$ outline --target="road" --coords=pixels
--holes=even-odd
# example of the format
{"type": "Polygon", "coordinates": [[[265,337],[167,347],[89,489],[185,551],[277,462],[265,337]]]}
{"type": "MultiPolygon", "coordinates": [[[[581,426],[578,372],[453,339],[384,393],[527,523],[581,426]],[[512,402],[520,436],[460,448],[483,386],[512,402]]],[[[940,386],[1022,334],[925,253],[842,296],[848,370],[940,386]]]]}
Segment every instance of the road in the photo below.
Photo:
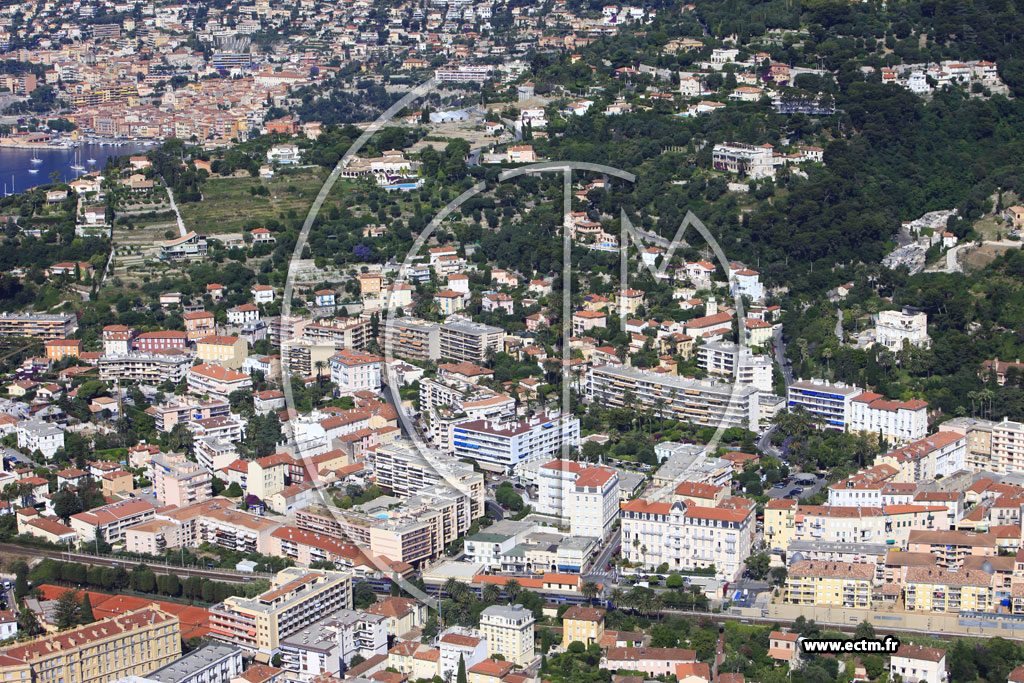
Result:
{"type": "MultiPolygon", "coordinates": [[[[83,554],[23,547],[13,544],[0,544],[0,552],[42,557],[67,562],[74,562],[91,566],[109,567],[122,566],[129,569],[138,563],[128,558],[109,558],[83,554]]],[[[162,565],[155,563],[147,563],[148,567],[156,574],[174,574],[180,577],[197,577],[226,582],[237,583],[244,583],[260,578],[267,578],[264,574],[247,574],[229,570],[207,569],[162,565]]]]}
{"type": "Polygon", "coordinates": [[[617,573],[613,568],[611,571],[604,569],[614,556],[615,549],[619,547],[621,543],[621,529],[616,529],[606,545],[592,565],[592,569],[583,579],[607,585],[616,581],[617,577],[617,573]]]}
{"type": "MultiPolygon", "coordinates": [[[[975,242],[966,242],[953,247],[946,252],[946,266],[939,272],[954,273],[958,273],[963,272],[963,268],[958,259],[960,251],[977,246],[975,242]]],[[[982,243],[982,246],[996,246],[1017,248],[1021,248],[1023,242],[1010,240],[987,240],[982,243]]]]}
{"type": "Polygon", "coordinates": [[[167,184],[161,176],[161,181],[163,182],[168,196],[170,207],[174,212],[175,214],[180,237],[184,237],[187,233],[186,228],[175,201],[172,189],[167,184]]]}

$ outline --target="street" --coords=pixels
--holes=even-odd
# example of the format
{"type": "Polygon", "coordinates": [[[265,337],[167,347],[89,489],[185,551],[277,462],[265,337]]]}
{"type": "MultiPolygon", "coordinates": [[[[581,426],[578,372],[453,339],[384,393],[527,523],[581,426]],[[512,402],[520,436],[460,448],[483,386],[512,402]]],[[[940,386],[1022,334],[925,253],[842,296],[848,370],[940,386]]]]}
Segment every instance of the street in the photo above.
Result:
{"type": "Polygon", "coordinates": [[[770,488],[766,490],[766,495],[774,499],[795,497],[796,498],[805,498],[816,494],[821,491],[827,481],[824,474],[798,473],[794,475],[793,482],[781,488],[770,488]],[[792,492],[798,488],[802,489],[801,493],[794,496],[792,492]]]}
{"type": "Polygon", "coordinates": [[[603,550],[598,556],[593,564],[590,572],[585,576],[585,580],[593,581],[607,585],[615,582],[617,574],[616,569],[606,570],[605,568],[612,558],[616,549],[620,546],[621,540],[621,529],[616,529],[603,550]]]}

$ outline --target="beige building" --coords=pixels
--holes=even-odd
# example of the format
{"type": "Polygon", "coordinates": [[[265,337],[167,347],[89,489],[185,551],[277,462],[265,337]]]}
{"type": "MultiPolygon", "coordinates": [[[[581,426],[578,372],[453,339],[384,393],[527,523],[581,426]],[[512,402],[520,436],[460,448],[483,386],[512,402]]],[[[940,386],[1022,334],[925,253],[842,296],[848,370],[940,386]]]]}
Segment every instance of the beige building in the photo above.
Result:
{"type": "Polygon", "coordinates": [[[204,362],[219,365],[226,368],[237,370],[241,367],[247,356],[247,344],[244,339],[233,336],[210,335],[196,340],[197,358],[204,362]]]}
{"type": "Polygon", "coordinates": [[[230,597],[211,609],[209,626],[213,638],[238,645],[246,650],[269,655],[277,651],[281,639],[286,638],[324,615],[343,609],[352,609],[352,587],[351,574],[335,571],[288,568],[278,573],[272,581],[271,590],[252,598],[230,597]]]}
{"type": "Polygon", "coordinates": [[[271,496],[283,490],[285,486],[285,477],[293,462],[292,456],[284,453],[279,453],[249,462],[246,484],[246,493],[257,497],[264,502],[271,496]]]}
{"type": "Polygon", "coordinates": [[[526,666],[535,660],[534,633],[535,619],[531,610],[517,604],[515,605],[493,605],[488,607],[481,613],[479,628],[481,635],[487,640],[487,653],[489,657],[501,655],[505,661],[520,666],[526,666]]]}
{"type": "Polygon", "coordinates": [[[131,676],[143,676],[179,658],[181,654],[181,631],[178,617],[155,608],[146,608],[10,647],[0,651],[0,678],[11,683],[45,682],[52,683],[105,683],[131,676]]]}
{"type": "Polygon", "coordinates": [[[567,610],[562,617],[563,647],[567,648],[571,642],[578,641],[587,646],[594,643],[601,644],[605,633],[605,611],[597,608],[579,605],[575,605],[567,610]]]}

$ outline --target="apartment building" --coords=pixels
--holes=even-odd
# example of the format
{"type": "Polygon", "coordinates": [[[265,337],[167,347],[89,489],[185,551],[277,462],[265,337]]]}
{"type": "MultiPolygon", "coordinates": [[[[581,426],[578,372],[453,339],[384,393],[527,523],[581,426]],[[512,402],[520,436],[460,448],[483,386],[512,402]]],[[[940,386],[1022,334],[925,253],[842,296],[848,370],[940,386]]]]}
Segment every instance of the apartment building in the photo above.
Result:
{"type": "Polygon", "coordinates": [[[369,391],[375,393],[379,393],[381,389],[381,366],[384,359],[376,355],[351,351],[346,349],[331,356],[329,360],[331,380],[337,395],[344,396],[349,396],[361,391],[369,391]]]}
{"type": "Polygon", "coordinates": [[[926,553],[932,557],[934,566],[944,569],[957,570],[963,566],[969,557],[995,557],[999,551],[997,534],[990,532],[976,532],[945,529],[947,530],[913,530],[908,534],[907,551],[914,553],[926,553]]]}
{"type": "Polygon", "coordinates": [[[183,657],[146,675],[144,679],[158,683],[227,683],[243,673],[242,649],[232,645],[217,643],[207,643],[183,657]]]}
{"type": "Polygon", "coordinates": [[[159,454],[152,457],[149,467],[150,480],[153,486],[153,493],[157,500],[164,506],[182,507],[205,501],[212,497],[212,476],[210,472],[196,463],[188,460],[182,455],[159,454]]]}
{"type": "Polygon", "coordinates": [[[1005,418],[1001,422],[993,423],[991,430],[991,467],[995,472],[1006,473],[1024,471],[1024,423],[1009,420],[1005,418]]]}
{"type": "Polygon", "coordinates": [[[789,567],[785,588],[784,601],[790,604],[809,606],[822,606],[860,608],[865,609],[870,608],[872,599],[872,584],[876,566],[865,563],[803,561],[794,563],[789,567]]]}
{"type": "Polygon", "coordinates": [[[922,439],[927,435],[927,402],[917,399],[906,401],[887,401],[881,396],[841,382],[833,383],[824,380],[812,379],[796,381],[788,389],[787,404],[791,410],[802,408],[819,421],[821,426],[851,432],[880,436],[892,442],[905,443],[922,439]]]}
{"type": "Polygon", "coordinates": [[[58,361],[68,357],[78,358],[81,354],[82,340],[57,339],[44,342],[44,347],[47,359],[54,361],[58,361]]]}
{"type": "Polygon", "coordinates": [[[136,351],[122,354],[102,356],[98,361],[100,380],[107,381],[135,382],[147,384],[160,384],[164,382],[171,382],[176,384],[181,381],[192,364],[192,356],[188,352],[178,349],[167,349],[169,350],[152,352],[136,351]]]}
{"type": "Polygon", "coordinates": [[[33,681],[108,683],[132,676],[143,677],[179,658],[181,654],[181,629],[178,617],[155,608],[145,608],[54,634],[44,636],[0,650],[0,675],[5,680],[26,682],[33,681]]]}
{"type": "Polygon", "coordinates": [[[278,573],[271,581],[271,589],[253,598],[230,597],[210,609],[209,629],[213,638],[238,645],[247,651],[267,655],[277,654],[282,640],[303,629],[321,615],[352,608],[352,588],[351,575],[344,572],[287,568],[278,573]]]}
{"type": "Polygon", "coordinates": [[[235,370],[240,369],[248,353],[248,348],[245,340],[235,336],[212,335],[199,338],[196,342],[197,358],[204,362],[235,370]]]}
{"type": "Polygon", "coordinates": [[[471,515],[474,520],[484,514],[484,477],[469,465],[455,461],[434,451],[418,448],[405,440],[392,444],[380,445],[366,453],[366,463],[375,474],[377,483],[399,497],[408,497],[439,484],[454,487],[466,494],[471,502],[471,515]]]}
{"type": "Polygon", "coordinates": [[[585,393],[590,402],[597,402],[606,407],[624,407],[628,397],[636,408],[651,409],[669,418],[706,426],[741,427],[755,429],[760,419],[758,397],[759,391],[753,386],[734,383],[690,379],[666,373],[656,373],[619,365],[608,365],[592,368],[588,374],[585,393]]]}
{"type": "Polygon", "coordinates": [[[752,386],[765,393],[773,393],[773,366],[770,358],[762,354],[754,354],[747,348],[731,342],[711,341],[698,347],[698,365],[709,374],[733,378],[739,384],[752,386]]]}
{"type": "Polygon", "coordinates": [[[205,395],[226,400],[233,391],[252,391],[252,382],[249,376],[240,372],[221,366],[205,363],[194,366],[187,371],[186,375],[188,391],[194,395],[205,395]]]}
{"type": "Polygon", "coordinates": [[[885,505],[881,507],[797,505],[793,499],[770,501],[765,507],[764,530],[766,544],[773,550],[787,550],[792,541],[797,540],[842,543],[883,543],[905,549],[913,531],[940,531],[950,529],[956,506],[941,504],[907,504],[885,505]]]}
{"type": "Polygon", "coordinates": [[[457,316],[453,316],[440,326],[439,337],[439,347],[440,357],[456,361],[467,361],[475,363],[482,363],[486,361],[490,351],[498,352],[502,349],[505,333],[503,329],[474,322],[468,319],[457,316]]]}
{"type": "Polygon", "coordinates": [[[535,660],[534,632],[535,619],[531,610],[517,604],[515,605],[491,605],[480,614],[479,630],[482,637],[487,641],[487,657],[499,655],[507,662],[520,666],[526,666],[535,660]]]}
{"type": "Polygon", "coordinates": [[[393,319],[389,318],[384,325],[385,355],[422,361],[429,360],[437,360],[441,358],[441,328],[439,324],[408,317],[393,319]]]}
{"type": "MultiPolygon", "coordinates": [[[[966,435],[966,446],[965,465],[967,469],[975,472],[984,470],[991,471],[996,471],[992,458],[992,430],[997,423],[992,421],[965,417],[957,417],[942,423],[938,427],[938,432],[953,431],[966,435]]],[[[1024,462],[1024,452],[1020,457],[1021,462],[1024,462]]]]}
{"type": "Polygon", "coordinates": [[[445,453],[455,453],[454,430],[459,425],[478,420],[487,420],[504,423],[515,416],[515,401],[510,397],[472,383],[448,379],[425,378],[420,380],[419,398],[420,402],[419,408],[427,423],[427,434],[433,446],[445,453]]]}
{"type": "Polygon", "coordinates": [[[38,451],[48,460],[53,458],[60,449],[64,448],[65,442],[64,430],[57,425],[33,418],[18,422],[15,428],[18,447],[27,450],[32,453],[38,451]]]}
{"type": "Polygon", "coordinates": [[[919,399],[913,399],[906,401],[895,401],[885,400],[881,395],[865,391],[851,401],[848,431],[879,436],[895,443],[906,443],[923,439],[927,434],[927,402],[919,399]]]}
{"type": "Polygon", "coordinates": [[[993,612],[998,602],[993,584],[993,575],[980,569],[970,569],[962,568],[954,570],[937,567],[908,567],[904,587],[905,604],[908,611],[953,613],[962,612],[993,612]]]}
{"type": "Polygon", "coordinates": [[[787,389],[787,405],[791,411],[801,408],[807,412],[824,427],[842,430],[847,430],[852,408],[853,399],[864,392],[859,388],[839,382],[834,383],[824,380],[813,379],[796,381],[787,389]]]}
{"type": "Polygon", "coordinates": [[[170,432],[178,423],[188,425],[195,421],[221,417],[228,417],[230,413],[230,404],[225,400],[214,400],[202,401],[186,395],[161,404],[151,406],[146,409],[147,413],[153,416],[158,431],[170,432]]]}
{"type": "Polygon", "coordinates": [[[967,465],[967,437],[956,431],[941,431],[926,438],[911,442],[904,446],[890,451],[876,458],[875,465],[889,465],[897,469],[898,473],[893,481],[914,483],[932,481],[939,477],[947,477],[958,471],[965,470],[967,465]]]}
{"type": "Polygon", "coordinates": [[[72,314],[2,313],[0,317],[0,336],[30,337],[46,341],[69,338],[78,329],[77,316],[72,314]]]}
{"type": "Polygon", "coordinates": [[[358,655],[365,660],[373,657],[386,655],[388,639],[386,619],[382,616],[346,609],[342,609],[299,630],[280,640],[281,667],[287,672],[287,677],[293,681],[311,681],[318,676],[340,676],[350,665],[354,657],[358,655]]]}
{"type": "Polygon", "coordinates": [[[712,165],[714,169],[738,174],[753,179],[769,177],[774,177],[775,173],[774,153],[773,148],[770,144],[758,145],[752,145],[740,143],[721,143],[715,145],[712,150],[712,165]]]}
{"type": "Polygon", "coordinates": [[[280,347],[283,367],[287,369],[291,374],[301,377],[321,376],[325,370],[330,371],[330,358],[338,351],[333,343],[319,343],[303,338],[284,341],[280,347]]]}
{"type": "Polygon", "coordinates": [[[891,310],[881,311],[876,315],[875,342],[880,345],[895,352],[901,350],[905,342],[921,348],[931,348],[931,339],[927,332],[927,314],[917,309],[910,307],[904,307],[901,311],[891,310]]]}
{"type": "Polygon", "coordinates": [[[286,479],[295,460],[288,453],[278,453],[249,462],[247,475],[246,492],[264,501],[285,488],[286,479]]]}
{"type": "Polygon", "coordinates": [[[489,419],[481,419],[464,422],[453,427],[453,452],[456,458],[473,460],[485,467],[491,465],[493,469],[508,471],[527,462],[555,457],[564,452],[565,447],[574,448],[579,445],[580,423],[578,418],[555,411],[540,413],[529,418],[499,422],[489,419]]]}
{"type": "Polygon", "coordinates": [[[595,466],[583,466],[579,462],[557,459],[542,465],[538,471],[538,498],[536,510],[541,513],[555,515],[568,521],[573,535],[605,539],[618,516],[619,490],[617,473],[610,468],[595,466]]]}
{"type": "Polygon", "coordinates": [[[70,516],[70,525],[78,534],[81,541],[93,541],[97,537],[107,543],[112,544],[124,540],[125,529],[134,525],[154,518],[156,509],[153,505],[142,499],[133,498],[120,501],[70,516]]]}
{"type": "MultiPolygon", "coordinates": [[[[312,506],[295,511],[296,525],[302,530],[340,540],[345,539],[358,544],[370,554],[417,566],[441,556],[448,545],[467,534],[472,523],[470,498],[464,493],[443,485],[436,485],[404,500],[402,505],[384,513],[370,514],[338,509],[326,509],[320,506],[312,506]]],[[[291,550],[287,544],[281,543],[282,550],[288,554],[291,550]]],[[[300,558],[303,550],[296,547],[295,551],[300,558]]]]}
{"type": "Polygon", "coordinates": [[[349,349],[355,351],[361,351],[365,348],[372,331],[370,321],[357,318],[335,318],[327,320],[323,320],[307,324],[302,331],[301,338],[319,345],[332,345],[338,349],[349,349]]]}
{"type": "Polygon", "coordinates": [[[742,574],[745,559],[751,554],[756,511],[751,507],[703,507],[682,502],[668,503],[637,499],[621,505],[622,552],[629,560],[654,568],[666,562],[672,570],[704,569],[714,565],[718,579],[732,581],[742,574]]]}
{"type": "Polygon", "coordinates": [[[563,647],[567,649],[570,643],[578,641],[589,647],[592,643],[601,644],[605,634],[605,610],[591,606],[573,605],[562,616],[563,647]]]}

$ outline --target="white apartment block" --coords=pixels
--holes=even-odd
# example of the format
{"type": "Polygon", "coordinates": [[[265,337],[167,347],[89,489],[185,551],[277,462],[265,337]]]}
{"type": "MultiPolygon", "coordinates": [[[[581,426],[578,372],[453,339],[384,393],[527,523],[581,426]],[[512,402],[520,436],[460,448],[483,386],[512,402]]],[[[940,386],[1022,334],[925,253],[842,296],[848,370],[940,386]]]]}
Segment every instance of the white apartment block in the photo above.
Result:
{"type": "Polygon", "coordinates": [[[879,456],[875,461],[875,465],[886,464],[896,468],[899,472],[895,481],[915,483],[933,481],[938,477],[947,477],[956,472],[966,469],[967,447],[967,437],[956,431],[943,431],[913,442],[879,456]]]}
{"type": "Polygon", "coordinates": [[[588,373],[586,391],[588,401],[596,401],[606,407],[623,407],[627,394],[632,397],[635,406],[644,409],[651,408],[669,418],[701,425],[730,427],[739,426],[755,429],[759,422],[758,390],[754,387],[723,381],[695,380],[666,373],[655,373],[619,365],[607,365],[593,368],[588,373]]]}
{"type": "Polygon", "coordinates": [[[917,347],[927,348],[931,347],[931,339],[927,332],[927,314],[909,307],[905,307],[900,311],[890,310],[882,311],[877,314],[875,330],[875,342],[893,351],[899,351],[903,346],[904,340],[917,347]]]}
{"type": "Polygon", "coordinates": [[[991,466],[995,472],[1005,473],[1024,471],[1024,425],[1020,422],[1010,421],[1004,418],[1003,422],[997,422],[992,425],[991,432],[991,466]]]}
{"type": "Polygon", "coordinates": [[[400,441],[392,444],[380,445],[366,453],[366,463],[374,473],[378,484],[390,490],[395,496],[410,497],[438,485],[453,487],[470,498],[471,503],[470,520],[484,515],[484,478],[482,474],[474,471],[471,466],[429,449],[423,451],[407,441],[400,441]]]}
{"type": "Polygon", "coordinates": [[[719,580],[733,581],[743,573],[745,559],[750,555],[755,521],[755,509],[736,509],[701,507],[680,502],[666,503],[637,499],[622,505],[622,552],[630,562],[636,562],[652,568],[667,562],[671,570],[690,570],[714,566],[719,580]]]}
{"type": "Polygon", "coordinates": [[[866,392],[854,398],[850,405],[851,411],[848,426],[848,431],[882,436],[892,442],[905,443],[922,439],[927,435],[927,402],[919,399],[912,399],[908,401],[891,401],[883,399],[880,395],[866,392]]]}
{"type": "Polygon", "coordinates": [[[337,394],[343,396],[352,395],[360,391],[369,391],[375,393],[379,393],[381,389],[381,365],[384,358],[371,354],[352,351],[346,349],[335,354],[329,359],[331,380],[335,387],[337,394]]]}
{"type": "Polygon", "coordinates": [[[517,604],[515,605],[493,605],[487,608],[481,613],[479,627],[481,634],[487,642],[487,656],[501,655],[507,661],[519,666],[527,666],[535,660],[534,631],[535,619],[531,610],[517,604]]]}
{"type": "Polygon", "coordinates": [[[542,466],[538,473],[538,500],[536,508],[538,512],[558,516],[569,521],[571,535],[605,539],[611,531],[618,514],[619,498],[618,476],[614,469],[597,466],[585,466],[573,461],[555,460],[542,466]]]}
{"type": "Polygon", "coordinates": [[[342,609],[315,623],[307,625],[301,630],[280,641],[281,666],[288,674],[289,680],[305,682],[322,675],[340,677],[343,665],[347,668],[356,654],[365,659],[387,653],[387,616],[346,609],[342,609]]]}
{"type": "Polygon", "coordinates": [[[922,439],[927,435],[927,402],[916,398],[906,401],[885,400],[881,395],[839,382],[833,383],[818,379],[796,381],[789,387],[787,404],[790,410],[802,408],[811,414],[823,427],[858,433],[879,435],[891,442],[905,443],[922,439]]]}
{"type": "Polygon", "coordinates": [[[738,384],[752,386],[762,392],[773,393],[773,367],[771,359],[763,354],[754,354],[747,348],[731,342],[712,341],[704,344],[697,348],[699,366],[709,374],[734,378],[738,384]]]}
{"type": "Polygon", "coordinates": [[[420,380],[419,399],[421,412],[427,421],[427,433],[434,447],[449,454],[454,452],[454,428],[459,425],[477,420],[507,421],[515,417],[515,402],[512,398],[468,382],[425,378],[420,380]]]}
{"type": "Polygon", "coordinates": [[[734,173],[754,179],[769,177],[774,177],[775,173],[774,150],[770,144],[760,145],[751,145],[739,143],[721,143],[714,146],[712,152],[712,164],[714,169],[734,173]]]}
{"type": "Polygon", "coordinates": [[[39,420],[24,420],[18,423],[15,428],[18,447],[33,453],[37,450],[47,459],[53,458],[59,449],[64,448],[64,431],[59,426],[39,420]]]}
{"type": "Polygon", "coordinates": [[[156,670],[145,675],[144,680],[156,683],[228,683],[233,679],[241,675],[243,671],[242,649],[232,645],[219,643],[207,643],[198,649],[156,670]]]}
{"type": "Polygon", "coordinates": [[[579,444],[580,432],[580,421],[576,417],[553,412],[513,421],[498,422],[487,419],[469,421],[453,427],[453,451],[456,458],[473,460],[483,465],[487,464],[509,471],[523,463],[556,457],[562,452],[564,444],[574,448],[579,444]]]}

